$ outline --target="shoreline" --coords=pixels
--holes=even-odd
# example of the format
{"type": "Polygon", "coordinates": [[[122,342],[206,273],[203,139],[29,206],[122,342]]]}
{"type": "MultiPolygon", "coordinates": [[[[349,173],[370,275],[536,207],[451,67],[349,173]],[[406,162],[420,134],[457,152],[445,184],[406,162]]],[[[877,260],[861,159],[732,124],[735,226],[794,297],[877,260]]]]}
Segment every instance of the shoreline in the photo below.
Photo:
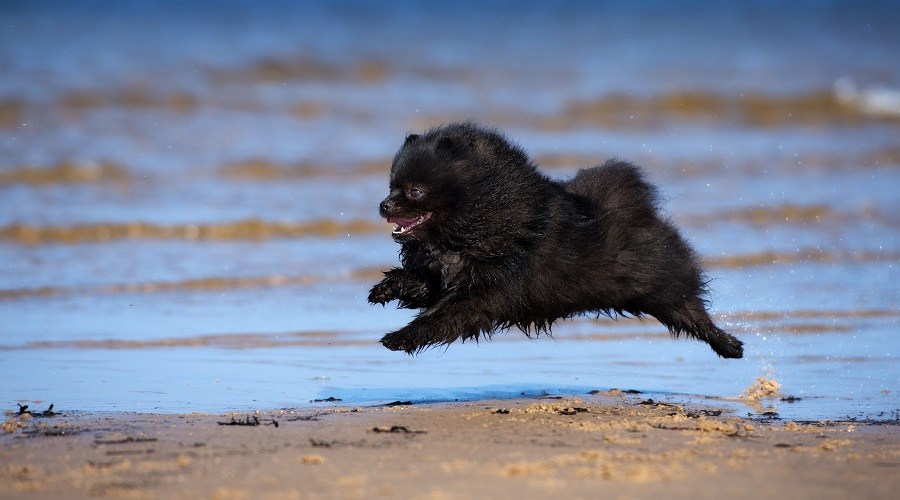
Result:
{"type": "Polygon", "coordinates": [[[63,494],[71,496],[253,498],[401,498],[537,498],[560,494],[577,498],[616,496],[634,497],[719,498],[724,495],[835,498],[891,498],[900,486],[900,427],[896,422],[802,421],[738,417],[729,409],[712,405],[659,403],[639,394],[611,391],[590,396],[528,398],[370,407],[341,406],[219,414],[160,414],[113,412],[63,413],[48,417],[7,415],[2,436],[0,488],[8,498],[46,498],[63,494]]]}

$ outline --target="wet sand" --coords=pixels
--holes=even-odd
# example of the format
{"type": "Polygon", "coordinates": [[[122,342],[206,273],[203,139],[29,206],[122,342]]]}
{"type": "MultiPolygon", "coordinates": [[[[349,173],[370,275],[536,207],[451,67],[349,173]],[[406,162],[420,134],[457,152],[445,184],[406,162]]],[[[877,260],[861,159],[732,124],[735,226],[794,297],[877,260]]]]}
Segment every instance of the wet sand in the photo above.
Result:
{"type": "Polygon", "coordinates": [[[745,419],[713,406],[686,406],[656,403],[643,395],[611,391],[595,395],[355,408],[332,402],[317,403],[315,408],[224,415],[206,414],[63,413],[53,416],[7,416],[2,437],[0,485],[4,498],[48,498],[61,496],[264,498],[536,498],[548,496],[574,498],[644,497],[691,498],[891,498],[900,486],[900,427],[892,423],[814,421],[790,422],[759,416],[745,419]]]}

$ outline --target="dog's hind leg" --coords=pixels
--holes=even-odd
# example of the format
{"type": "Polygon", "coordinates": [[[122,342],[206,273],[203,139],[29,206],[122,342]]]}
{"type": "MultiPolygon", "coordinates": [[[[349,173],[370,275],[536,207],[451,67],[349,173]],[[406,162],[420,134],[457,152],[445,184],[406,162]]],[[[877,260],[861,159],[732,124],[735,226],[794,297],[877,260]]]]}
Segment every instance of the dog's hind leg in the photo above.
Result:
{"type": "Polygon", "coordinates": [[[690,337],[703,341],[709,344],[713,351],[723,358],[741,358],[743,354],[743,342],[716,326],[708,314],[702,301],[697,298],[691,298],[680,308],[670,309],[663,311],[649,312],[669,329],[673,334],[677,336],[683,333],[690,337]]]}

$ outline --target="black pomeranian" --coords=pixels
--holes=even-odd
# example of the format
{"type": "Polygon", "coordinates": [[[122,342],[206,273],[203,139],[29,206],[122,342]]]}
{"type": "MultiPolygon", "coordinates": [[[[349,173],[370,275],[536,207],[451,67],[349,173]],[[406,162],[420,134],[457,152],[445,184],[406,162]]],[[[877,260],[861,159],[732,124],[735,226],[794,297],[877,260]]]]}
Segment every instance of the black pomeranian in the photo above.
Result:
{"type": "Polygon", "coordinates": [[[547,331],[556,320],[582,314],[654,316],[676,336],[683,334],[708,343],[720,357],[742,358],[742,342],[717,327],[706,312],[706,281],[697,256],[672,223],[659,216],[656,188],[645,180],[639,167],[622,161],[609,161],[597,167],[579,171],[570,181],[553,181],[539,172],[526,154],[497,132],[469,123],[455,123],[408,136],[392,162],[388,196],[380,204],[380,214],[395,226],[392,237],[402,245],[400,252],[402,267],[385,271],[385,278],[371,289],[368,302],[383,304],[396,299],[402,307],[422,310],[410,324],[381,338],[381,343],[389,349],[416,353],[427,347],[489,336],[495,331],[516,326],[528,335],[547,331]]]}

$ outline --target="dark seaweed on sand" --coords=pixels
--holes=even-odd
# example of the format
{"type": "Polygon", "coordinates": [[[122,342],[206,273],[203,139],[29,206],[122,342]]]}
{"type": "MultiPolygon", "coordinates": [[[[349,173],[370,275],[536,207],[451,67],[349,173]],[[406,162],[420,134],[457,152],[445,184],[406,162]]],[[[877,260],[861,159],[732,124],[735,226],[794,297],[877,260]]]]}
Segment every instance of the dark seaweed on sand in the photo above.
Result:
{"type": "Polygon", "coordinates": [[[41,412],[34,412],[28,409],[29,405],[16,404],[20,407],[16,414],[17,416],[24,415],[30,415],[34,417],[50,417],[54,416],[59,415],[58,413],[53,411],[54,404],[50,404],[48,408],[41,412]]]}
{"type": "Polygon", "coordinates": [[[248,415],[245,419],[241,420],[236,420],[233,416],[229,422],[216,422],[221,426],[259,426],[261,425],[279,427],[279,422],[273,419],[268,422],[260,422],[259,418],[255,416],[248,415]]]}

